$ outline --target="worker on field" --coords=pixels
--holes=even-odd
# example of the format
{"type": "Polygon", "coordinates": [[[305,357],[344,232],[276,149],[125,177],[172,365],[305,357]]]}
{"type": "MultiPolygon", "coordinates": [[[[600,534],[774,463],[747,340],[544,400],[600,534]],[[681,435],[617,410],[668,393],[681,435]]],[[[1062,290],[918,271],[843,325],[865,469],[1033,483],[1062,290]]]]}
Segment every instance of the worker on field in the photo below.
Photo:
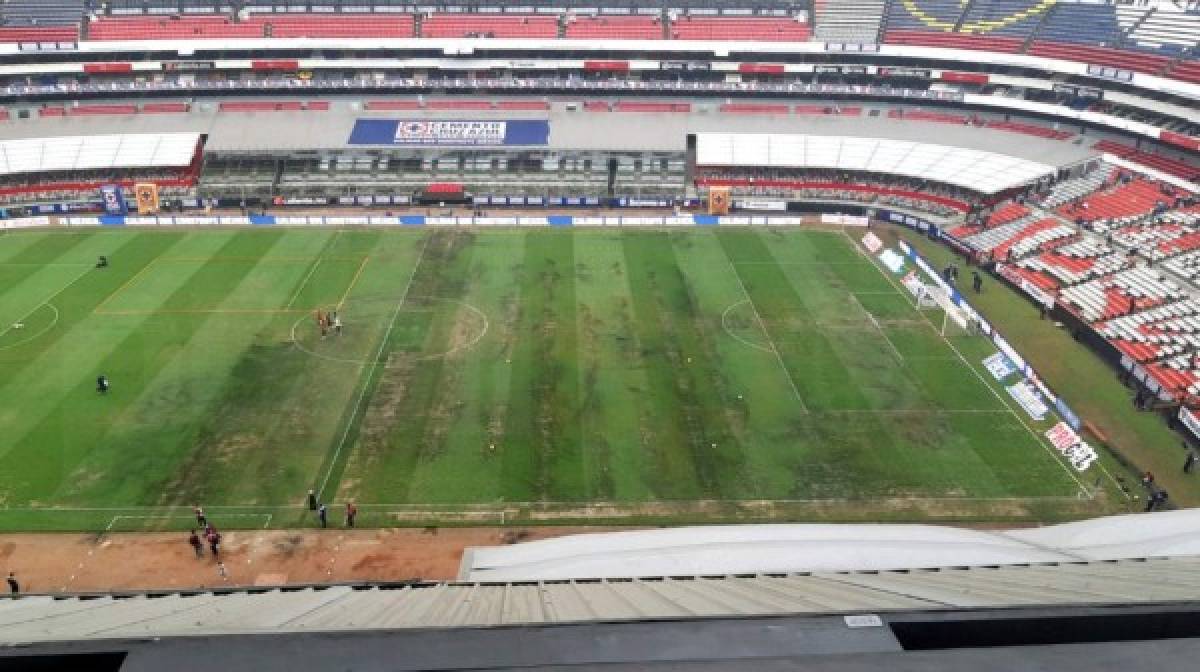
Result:
{"type": "Polygon", "coordinates": [[[975,293],[981,293],[983,283],[982,278],[978,271],[972,271],[972,282],[975,293]]]}
{"type": "Polygon", "coordinates": [[[106,255],[100,255],[96,264],[96,268],[108,268],[109,263],[106,255]]]}
{"type": "Polygon", "coordinates": [[[97,377],[96,382],[96,388],[97,392],[101,394],[105,394],[108,392],[110,385],[108,380],[105,375],[102,374],[97,377]]]}

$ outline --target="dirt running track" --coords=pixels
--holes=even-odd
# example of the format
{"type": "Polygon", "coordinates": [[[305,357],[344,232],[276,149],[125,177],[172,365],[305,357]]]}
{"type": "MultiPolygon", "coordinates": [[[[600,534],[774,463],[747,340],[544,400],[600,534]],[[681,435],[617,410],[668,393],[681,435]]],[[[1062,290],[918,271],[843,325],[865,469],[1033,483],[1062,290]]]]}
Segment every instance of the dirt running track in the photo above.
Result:
{"type": "Polygon", "coordinates": [[[221,555],[227,576],[221,577],[213,557],[196,558],[184,534],[170,533],[87,535],[59,534],[16,534],[0,536],[0,569],[15,572],[23,592],[45,593],[186,588],[336,582],[360,580],[389,581],[414,579],[455,580],[464,547],[497,545],[600,530],[596,528],[551,527],[525,529],[471,528],[336,530],[275,530],[223,532],[221,555]]]}

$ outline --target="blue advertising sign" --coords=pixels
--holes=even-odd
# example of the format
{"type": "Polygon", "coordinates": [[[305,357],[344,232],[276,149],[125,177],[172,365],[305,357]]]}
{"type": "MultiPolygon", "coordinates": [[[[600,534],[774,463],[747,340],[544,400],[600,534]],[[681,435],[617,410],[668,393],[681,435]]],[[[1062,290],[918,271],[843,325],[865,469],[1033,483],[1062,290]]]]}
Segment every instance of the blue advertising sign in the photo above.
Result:
{"type": "Polygon", "coordinates": [[[105,213],[111,215],[123,215],[127,213],[127,208],[121,187],[117,185],[105,185],[100,187],[101,200],[105,213]]]}
{"type": "Polygon", "coordinates": [[[358,119],[355,124],[348,143],[352,145],[452,146],[523,146],[548,144],[549,122],[544,120],[398,120],[358,119]]]}

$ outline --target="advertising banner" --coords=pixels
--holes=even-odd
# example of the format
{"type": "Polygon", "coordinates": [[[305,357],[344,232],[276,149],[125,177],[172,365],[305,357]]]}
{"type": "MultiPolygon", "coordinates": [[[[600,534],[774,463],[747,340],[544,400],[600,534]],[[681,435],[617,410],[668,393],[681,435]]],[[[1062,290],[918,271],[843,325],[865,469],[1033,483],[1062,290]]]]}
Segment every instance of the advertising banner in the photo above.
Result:
{"type": "Polygon", "coordinates": [[[127,213],[127,208],[121,187],[117,185],[106,185],[100,187],[100,191],[101,199],[105,213],[111,215],[123,215],[127,213]]]}
{"type": "Polygon", "coordinates": [[[882,241],[872,232],[868,232],[862,237],[861,241],[868,251],[873,254],[877,254],[882,249],[883,245],[882,241]]]}
{"type": "Polygon", "coordinates": [[[995,379],[1000,381],[1017,372],[1016,368],[1003,353],[997,352],[983,360],[984,366],[995,379]]]}
{"type": "Polygon", "coordinates": [[[442,120],[414,119],[408,120],[358,119],[355,124],[348,143],[352,145],[451,146],[543,146],[548,144],[549,122],[542,120],[442,120]]]}
{"type": "Polygon", "coordinates": [[[154,183],[137,183],[134,188],[135,200],[139,215],[156,214],[160,208],[160,203],[158,185],[154,183]]]}

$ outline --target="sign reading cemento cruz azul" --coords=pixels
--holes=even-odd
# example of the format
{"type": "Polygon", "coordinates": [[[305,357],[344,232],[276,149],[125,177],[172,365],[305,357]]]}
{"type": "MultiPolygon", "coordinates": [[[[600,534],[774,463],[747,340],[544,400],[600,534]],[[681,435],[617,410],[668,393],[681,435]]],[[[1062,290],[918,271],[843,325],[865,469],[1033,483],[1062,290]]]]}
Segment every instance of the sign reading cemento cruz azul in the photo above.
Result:
{"type": "Polygon", "coordinates": [[[358,119],[355,124],[349,140],[350,145],[395,145],[478,146],[547,145],[549,133],[549,122],[542,120],[442,120],[420,119],[398,120],[358,119]]]}

